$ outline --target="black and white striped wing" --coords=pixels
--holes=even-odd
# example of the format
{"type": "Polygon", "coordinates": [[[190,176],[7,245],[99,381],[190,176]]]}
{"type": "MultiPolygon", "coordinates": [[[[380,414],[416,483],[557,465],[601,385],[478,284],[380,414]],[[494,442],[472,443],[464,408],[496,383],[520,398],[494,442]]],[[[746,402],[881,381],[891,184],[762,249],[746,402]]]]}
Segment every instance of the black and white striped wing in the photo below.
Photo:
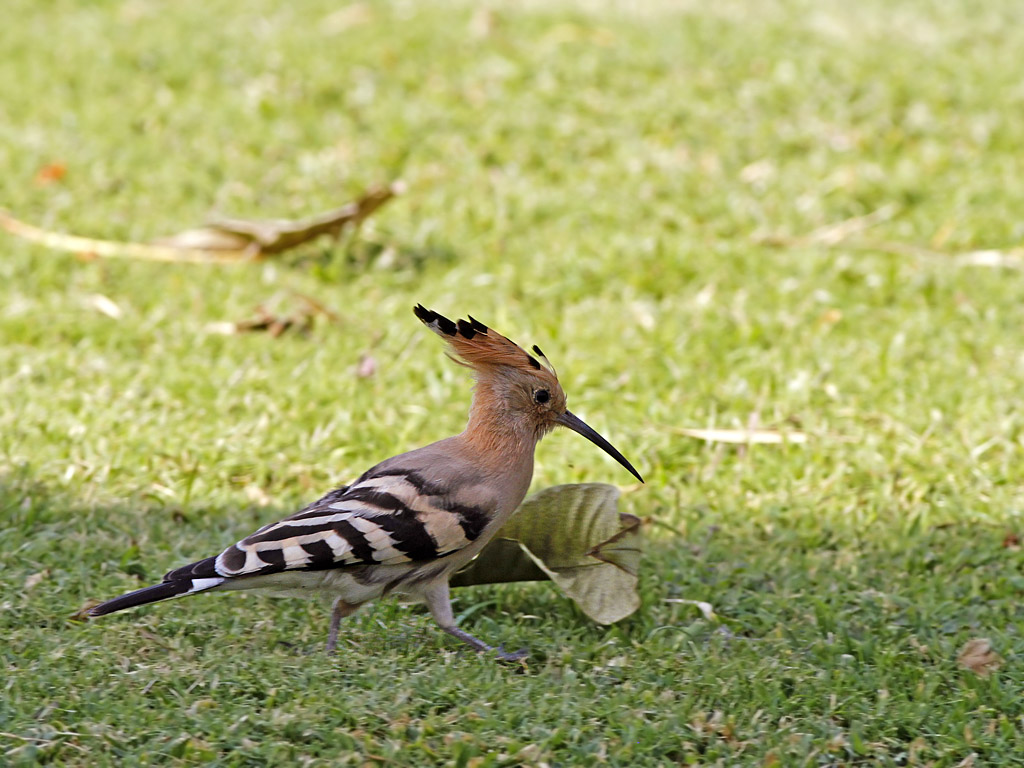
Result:
{"type": "Polygon", "coordinates": [[[289,570],[320,570],[361,565],[390,565],[443,558],[468,546],[481,535],[490,516],[487,509],[454,503],[444,488],[435,487],[414,472],[376,467],[350,486],[332,492],[319,501],[283,520],[266,526],[222,552],[214,561],[214,569],[219,576],[233,578],[269,574],[289,570]]]}

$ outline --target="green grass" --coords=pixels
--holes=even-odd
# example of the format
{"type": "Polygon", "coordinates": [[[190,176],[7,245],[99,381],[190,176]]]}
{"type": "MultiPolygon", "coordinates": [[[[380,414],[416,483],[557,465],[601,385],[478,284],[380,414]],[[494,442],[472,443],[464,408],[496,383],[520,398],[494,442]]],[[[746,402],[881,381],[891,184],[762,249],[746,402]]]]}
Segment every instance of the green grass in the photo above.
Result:
{"type": "MultiPolygon", "coordinates": [[[[13,2],[0,26],[0,202],[23,220],[94,237],[146,240],[195,225],[211,212],[256,217],[299,216],[340,204],[368,184],[401,175],[410,193],[381,211],[355,240],[312,246],[267,264],[232,268],[79,261],[2,235],[0,257],[0,763],[15,765],[668,765],[1016,765],[1023,753],[1022,555],[1003,540],[1023,527],[1024,272],[963,266],[952,253],[1017,245],[1024,235],[1023,10],[1012,0],[714,3],[492,3],[482,16],[471,4],[207,2],[13,2]],[[456,608],[473,634],[532,652],[523,670],[458,651],[421,610],[383,602],[347,621],[338,658],[321,655],[327,613],[321,605],[238,595],[205,596],[84,624],[69,619],[87,600],[109,597],[214,551],[385,457],[461,430],[470,383],[410,313],[416,301],[452,315],[470,313],[523,343],[540,343],[559,370],[573,409],[616,444],[649,481],[624,496],[623,508],[671,527],[650,525],[640,613],[614,627],[596,627],[548,584],[487,587],[458,593],[456,608]],[[244,318],[278,291],[313,295],[341,316],[304,336],[215,336],[209,323],[244,318]],[[896,213],[866,236],[949,252],[950,256],[758,243],[760,234],[798,235],[891,204],[896,213]],[[714,446],[680,435],[679,427],[743,427],[751,422],[809,433],[806,446],[714,446]],[[988,637],[1007,664],[986,680],[956,666],[957,651],[973,637],[988,637]],[[719,624],[666,597],[710,601],[719,624]],[[52,162],[68,167],[58,184],[33,181],[52,162]],[[372,379],[353,375],[362,352],[379,362],[372,379]],[[117,320],[95,310],[96,293],[122,308],[117,320]]],[[[558,432],[539,447],[535,487],[582,481],[629,482],[626,472],[581,438],[558,432]]]]}

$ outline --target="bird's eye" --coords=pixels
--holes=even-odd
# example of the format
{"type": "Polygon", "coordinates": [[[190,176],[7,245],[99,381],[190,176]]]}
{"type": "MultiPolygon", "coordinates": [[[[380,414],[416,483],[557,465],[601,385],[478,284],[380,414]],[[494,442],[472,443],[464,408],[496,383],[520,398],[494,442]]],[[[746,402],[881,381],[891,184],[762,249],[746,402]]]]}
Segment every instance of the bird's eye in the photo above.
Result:
{"type": "Polygon", "coordinates": [[[535,391],[533,396],[536,403],[540,404],[544,404],[550,401],[550,394],[549,390],[545,389],[539,389],[535,391]]]}

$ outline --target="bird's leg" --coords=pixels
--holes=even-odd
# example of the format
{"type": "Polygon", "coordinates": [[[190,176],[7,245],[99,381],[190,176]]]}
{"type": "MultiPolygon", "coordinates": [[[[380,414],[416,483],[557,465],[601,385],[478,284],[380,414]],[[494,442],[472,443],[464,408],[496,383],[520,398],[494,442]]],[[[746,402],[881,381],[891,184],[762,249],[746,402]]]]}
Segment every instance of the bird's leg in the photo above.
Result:
{"type": "Polygon", "coordinates": [[[341,597],[337,597],[333,605],[332,613],[326,649],[327,654],[333,654],[336,648],[338,639],[340,623],[342,619],[355,612],[358,608],[360,604],[352,604],[345,602],[341,597]]]}
{"type": "Polygon", "coordinates": [[[489,645],[456,626],[451,606],[449,585],[446,579],[430,586],[423,593],[427,605],[433,617],[440,627],[447,633],[469,645],[479,652],[495,652],[499,660],[506,661],[516,661],[526,658],[527,654],[525,649],[511,653],[504,651],[501,647],[495,648],[489,645]]]}

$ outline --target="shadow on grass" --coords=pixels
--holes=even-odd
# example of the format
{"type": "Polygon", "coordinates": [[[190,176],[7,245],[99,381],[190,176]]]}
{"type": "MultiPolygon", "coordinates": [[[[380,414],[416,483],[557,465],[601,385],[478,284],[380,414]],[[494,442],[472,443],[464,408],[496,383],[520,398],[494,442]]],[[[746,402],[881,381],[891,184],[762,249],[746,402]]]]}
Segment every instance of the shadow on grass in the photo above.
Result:
{"type": "MultiPolygon", "coordinates": [[[[689,540],[658,538],[648,539],[641,569],[642,608],[631,617],[607,627],[594,624],[549,582],[527,582],[454,589],[455,613],[469,631],[495,643],[510,637],[529,646],[536,661],[563,644],[593,651],[609,641],[638,646],[657,636],[683,636],[688,644],[758,643],[800,654],[843,653],[867,660],[891,643],[952,644],[974,634],[1003,634],[1015,652],[1024,652],[1017,627],[1022,617],[1018,598],[1024,583],[1017,555],[996,530],[980,533],[967,524],[917,531],[898,539],[883,536],[846,542],[829,536],[809,536],[798,526],[766,533],[751,525],[733,529],[710,525],[695,529],[689,540]]],[[[24,471],[0,476],[0,584],[10,603],[2,623],[8,631],[27,621],[50,629],[61,627],[85,605],[160,581],[165,571],[214,554],[268,522],[287,516],[299,508],[219,505],[185,510],[151,502],[107,506],[76,503],[64,492],[33,481],[24,471]]],[[[294,628],[300,620],[313,623],[297,643],[285,635],[267,642],[316,648],[327,626],[328,606],[294,607],[304,601],[216,595],[141,612],[145,625],[166,622],[180,629],[182,619],[209,615],[205,631],[238,631],[261,623],[294,628]]],[[[355,645],[366,631],[375,647],[385,641],[391,651],[414,653],[423,647],[454,649],[458,646],[436,631],[426,611],[381,600],[346,622],[343,644],[355,645]]]]}
{"type": "MultiPolygon", "coordinates": [[[[1021,654],[1018,570],[1009,567],[1001,539],[980,537],[968,525],[916,531],[901,537],[843,539],[776,525],[770,534],[750,525],[694,525],[687,539],[651,537],[641,568],[642,608],[612,627],[594,625],[549,582],[485,585],[455,591],[455,612],[466,629],[489,642],[531,651],[525,664],[509,667],[469,652],[436,628],[426,611],[383,600],[345,620],[338,655],[329,659],[322,652],[329,612],[325,604],[237,595],[200,596],[83,624],[68,619],[88,599],[106,598],[159,579],[163,571],[212,552],[292,509],[219,506],[181,510],[156,504],[103,506],[78,503],[22,474],[0,480],[0,571],[4,600],[0,618],[0,658],[10,678],[0,705],[0,730],[13,735],[12,750],[30,752],[25,743],[65,757],[81,747],[112,753],[178,748],[167,734],[192,733],[233,743],[236,727],[255,745],[291,722],[318,723],[329,701],[334,708],[320,738],[336,738],[338,719],[384,743],[395,736],[387,723],[439,716],[438,733],[492,721],[500,729],[569,718],[606,720],[625,730],[647,727],[633,712],[656,714],[650,734],[668,733],[664,749],[731,755],[772,748],[800,755],[831,739],[835,755],[853,760],[863,753],[891,757],[922,732],[932,733],[935,755],[944,749],[1011,754],[1017,735],[1000,713],[1017,711],[1024,683],[1015,660],[1021,654]],[[987,680],[957,667],[957,653],[968,638],[984,636],[1009,663],[987,680]],[[708,602],[715,614],[707,617],[690,600],[708,602]],[[129,743],[121,734],[126,728],[143,735],[129,743]],[[969,747],[961,736],[969,726],[973,735],[969,747]],[[382,726],[374,712],[389,713],[382,726]]],[[[288,744],[305,738],[306,725],[285,733],[288,744]]]]}

